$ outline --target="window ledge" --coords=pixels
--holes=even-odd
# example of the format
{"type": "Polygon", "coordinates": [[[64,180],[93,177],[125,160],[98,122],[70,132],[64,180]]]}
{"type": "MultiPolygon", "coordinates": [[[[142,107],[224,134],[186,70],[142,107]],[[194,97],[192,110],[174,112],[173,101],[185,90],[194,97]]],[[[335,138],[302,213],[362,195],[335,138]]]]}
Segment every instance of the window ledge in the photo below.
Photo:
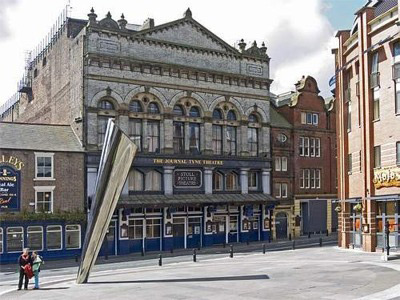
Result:
{"type": "Polygon", "coordinates": [[[52,177],[53,178],[42,177],[44,178],[35,178],[32,180],[37,181],[55,181],[56,179],[52,177]]]}

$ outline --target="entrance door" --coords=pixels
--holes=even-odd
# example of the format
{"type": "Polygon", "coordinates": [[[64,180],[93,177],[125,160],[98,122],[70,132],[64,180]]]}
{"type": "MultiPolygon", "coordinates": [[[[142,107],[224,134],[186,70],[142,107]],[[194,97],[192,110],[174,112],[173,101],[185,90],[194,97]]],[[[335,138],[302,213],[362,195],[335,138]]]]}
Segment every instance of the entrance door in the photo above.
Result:
{"type": "Polygon", "coordinates": [[[301,219],[302,229],[302,233],[304,234],[308,234],[309,232],[309,203],[307,202],[302,202],[301,205],[301,213],[302,217],[301,219]]]}
{"type": "Polygon", "coordinates": [[[222,244],[226,242],[226,216],[214,216],[213,232],[215,233],[214,236],[214,244],[222,244]]]}
{"type": "Polygon", "coordinates": [[[173,245],[174,249],[184,248],[185,246],[185,218],[173,218],[172,230],[173,236],[173,245]]]}
{"type": "Polygon", "coordinates": [[[275,219],[276,237],[278,239],[286,239],[287,237],[287,217],[286,213],[282,212],[280,212],[276,214],[275,219]]]}
{"type": "Polygon", "coordinates": [[[229,229],[228,242],[230,243],[239,241],[238,240],[238,216],[232,216],[232,215],[228,218],[230,218],[229,229]]]}
{"type": "Polygon", "coordinates": [[[187,248],[196,248],[202,246],[200,245],[201,235],[201,218],[199,217],[190,217],[188,218],[187,237],[187,248]]]}
{"type": "Polygon", "coordinates": [[[249,221],[249,241],[257,241],[259,238],[259,216],[255,215],[254,215],[252,219],[252,220],[249,221]]]}
{"type": "Polygon", "coordinates": [[[361,248],[363,243],[362,238],[361,218],[361,215],[357,215],[353,214],[353,215],[351,218],[351,233],[352,231],[351,238],[351,244],[355,245],[354,246],[354,247],[361,248]]]}

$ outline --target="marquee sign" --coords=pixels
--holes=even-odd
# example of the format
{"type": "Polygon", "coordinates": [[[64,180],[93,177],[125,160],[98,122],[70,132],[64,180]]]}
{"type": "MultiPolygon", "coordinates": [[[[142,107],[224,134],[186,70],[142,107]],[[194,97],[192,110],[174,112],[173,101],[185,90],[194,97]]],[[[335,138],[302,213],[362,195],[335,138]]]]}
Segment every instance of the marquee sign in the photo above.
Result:
{"type": "Polygon", "coordinates": [[[174,173],[174,187],[177,188],[200,188],[202,185],[202,172],[199,170],[175,170],[174,173]]]}
{"type": "Polygon", "coordinates": [[[374,177],[373,182],[375,186],[375,188],[379,189],[383,187],[400,187],[400,167],[388,167],[386,168],[385,168],[374,170],[374,177]]]}
{"type": "Polygon", "coordinates": [[[201,166],[205,165],[218,166],[222,166],[224,161],[220,160],[199,159],[183,159],[163,158],[154,158],[153,161],[154,164],[158,164],[165,165],[163,164],[182,165],[197,165],[201,166]]]}
{"type": "Polygon", "coordinates": [[[20,171],[17,170],[9,166],[4,165],[0,165],[0,207],[2,210],[15,211],[20,211],[20,171]]]}

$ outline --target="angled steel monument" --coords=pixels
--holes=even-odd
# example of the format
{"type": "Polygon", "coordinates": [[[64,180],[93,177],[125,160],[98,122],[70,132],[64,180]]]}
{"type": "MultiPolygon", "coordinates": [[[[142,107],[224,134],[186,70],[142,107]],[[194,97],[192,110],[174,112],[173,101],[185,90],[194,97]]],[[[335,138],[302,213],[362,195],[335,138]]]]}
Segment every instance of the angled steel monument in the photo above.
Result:
{"type": "Polygon", "coordinates": [[[87,282],[91,270],[94,265],[101,247],[114,211],[130,169],[131,165],[136,153],[137,147],[114,123],[111,119],[108,122],[95,187],[95,194],[92,202],[88,220],[88,224],[81,257],[81,263],[79,268],[76,282],[79,284],[87,282]]]}

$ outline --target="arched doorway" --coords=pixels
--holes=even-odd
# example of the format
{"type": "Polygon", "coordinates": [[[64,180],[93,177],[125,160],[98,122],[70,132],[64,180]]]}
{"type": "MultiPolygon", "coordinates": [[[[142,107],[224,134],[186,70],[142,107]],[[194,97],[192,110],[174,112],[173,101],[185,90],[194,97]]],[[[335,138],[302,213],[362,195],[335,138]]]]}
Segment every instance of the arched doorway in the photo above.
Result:
{"type": "Polygon", "coordinates": [[[283,212],[280,212],[276,214],[275,219],[276,237],[278,239],[286,239],[287,237],[287,214],[283,212]]]}

